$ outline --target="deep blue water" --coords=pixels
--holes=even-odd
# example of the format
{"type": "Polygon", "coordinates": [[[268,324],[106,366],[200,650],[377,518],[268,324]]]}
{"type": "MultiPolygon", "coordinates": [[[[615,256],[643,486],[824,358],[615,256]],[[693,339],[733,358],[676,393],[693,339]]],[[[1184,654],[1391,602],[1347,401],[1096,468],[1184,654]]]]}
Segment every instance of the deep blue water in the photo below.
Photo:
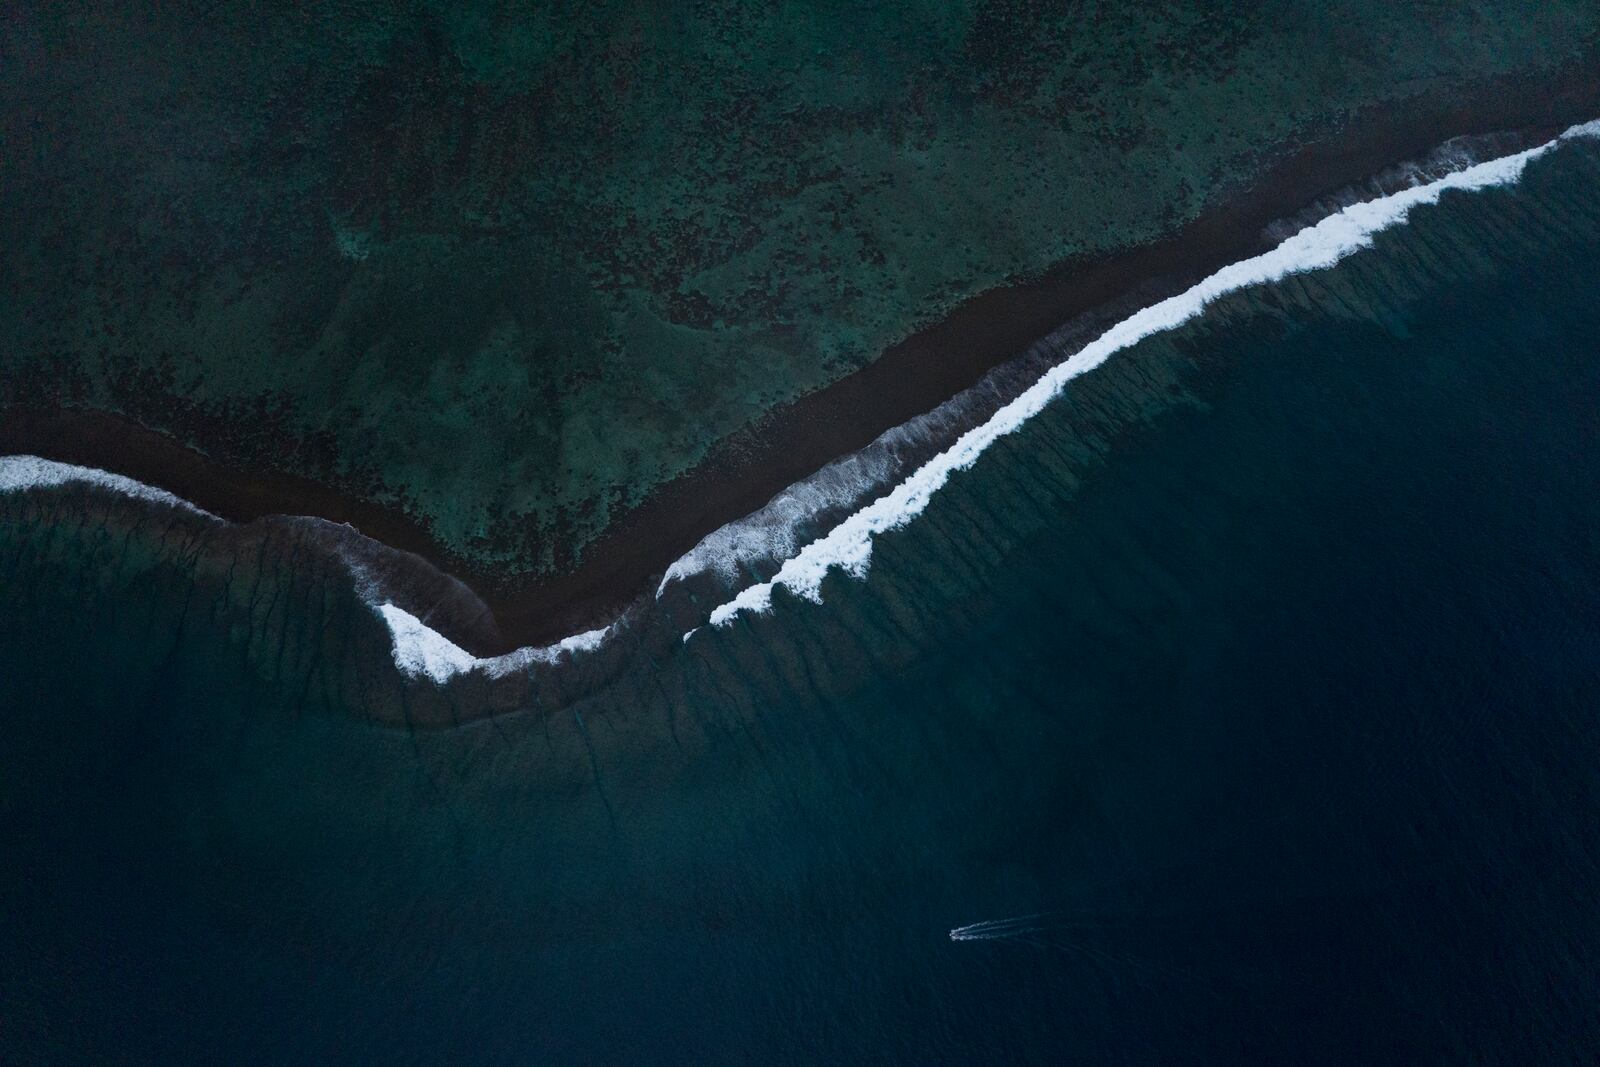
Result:
{"type": "Polygon", "coordinates": [[[1600,1055],[1600,323],[1600,148],[1579,144],[1532,166],[1522,187],[1450,198],[1334,270],[1222,301],[1200,322],[1122,354],[952,482],[917,523],[880,540],[868,580],[830,579],[822,606],[779,595],[774,613],[699,636],[669,660],[649,659],[580,705],[417,735],[308,711],[293,689],[262,684],[191,604],[180,632],[171,589],[97,592],[65,533],[46,577],[12,522],[0,558],[13,594],[0,617],[0,1060],[11,1062],[1089,1062],[1580,1063],[1600,1055]],[[950,927],[1034,915],[1015,936],[954,942],[950,927]]]}

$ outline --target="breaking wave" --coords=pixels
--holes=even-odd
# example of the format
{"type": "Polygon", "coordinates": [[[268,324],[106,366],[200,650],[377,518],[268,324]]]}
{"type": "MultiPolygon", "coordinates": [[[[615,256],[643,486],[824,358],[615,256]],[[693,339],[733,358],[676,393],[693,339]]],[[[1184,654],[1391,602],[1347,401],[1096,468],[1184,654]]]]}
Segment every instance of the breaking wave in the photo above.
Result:
{"type": "Polygon", "coordinates": [[[1516,183],[1528,163],[1571,138],[1600,136],[1600,120],[1573,127],[1549,142],[1447,173],[1372,199],[1350,202],[1287,237],[1269,252],[1227,266],[1181,293],[1151,305],[1122,320],[1066,360],[1050,369],[1031,387],[914,472],[891,491],[852,514],[783,563],[773,578],[749,586],[711,612],[709,622],[724,627],[741,613],[770,611],[773,591],[779,586],[820,604],[823,578],[836,568],[853,577],[864,578],[870,565],[873,538],[914,520],[954,472],[970,467],[991,444],[1016,430],[1048,405],[1069,381],[1101,365],[1107,358],[1154,334],[1173,329],[1199,316],[1208,304],[1227,293],[1280,280],[1292,274],[1325,269],[1372,243],[1374,234],[1404,222],[1412,208],[1436,202],[1448,190],[1471,191],[1516,183]]]}
{"type": "Polygon", "coordinates": [[[218,517],[167,491],[146,485],[131,478],[97,469],[49,460],[30,455],[0,456],[0,494],[77,484],[94,486],[123,496],[180,509],[213,521],[222,522],[218,517]]]}
{"type": "MultiPolygon", "coordinates": [[[[771,573],[698,618],[722,628],[744,612],[768,612],[778,586],[818,603],[824,578],[833,568],[860,579],[868,573],[875,536],[903,526],[918,516],[954,472],[970,467],[992,443],[1015,431],[1046,407],[1069,382],[1143,339],[1191,321],[1220,296],[1298,273],[1325,269],[1372,243],[1373,235],[1404,222],[1412,208],[1436,202],[1448,190],[1469,191],[1517,183],[1529,162],[1573,137],[1600,137],[1600,120],[1572,127],[1553,140],[1527,148],[1513,135],[1450,141],[1422,162],[1402,165],[1318,202],[1267,230],[1279,243],[1268,252],[1227,266],[1180,293],[1130,313],[1080,346],[1087,318],[1065,327],[972,388],[787,488],[755,513],[710,533],[669,567],[656,590],[658,600],[674,584],[704,573],[719,576],[727,588],[764,570],[771,573]],[[1512,147],[1518,150],[1479,162],[1481,155],[1512,147]]],[[[367,565],[359,550],[338,549],[361,599],[388,630],[394,665],[404,677],[443,685],[468,673],[496,679],[595,651],[628,625],[626,616],[543,647],[524,647],[500,656],[476,657],[429,625],[427,619],[400,605],[378,568],[367,565]]],[[[81,483],[150,503],[182,509],[212,523],[224,520],[164,490],[109,472],[27,456],[0,456],[0,494],[81,483]]],[[[1009,931],[1010,921],[952,930],[957,940],[999,936],[1009,931]]],[[[685,643],[700,627],[681,634],[685,643]]]]}
{"type": "MultiPolygon", "coordinates": [[[[393,601],[394,592],[382,578],[379,567],[348,541],[364,542],[368,555],[381,548],[347,527],[308,517],[286,517],[286,521],[315,524],[329,533],[330,549],[341,559],[359,595],[389,630],[394,664],[406,677],[426,677],[442,685],[455,676],[480,671],[491,678],[500,678],[536,664],[554,665],[569,653],[594,651],[617,624],[570,636],[546,647],[525,647],[497,657],[476,657],[393,601]]],[[[80,485],[149,504],[173,508],[214,524],[225,525],[225,520],[169,492],[112,472],[26,455],[0,456],[0,493],[25,492],[80,485]]]]}
{"type": "Polygon", "coordinates": [[[413,677],[427,676],[440,685],[448,682],[453,676],[481,671],[491,678],[499,678],[527,669],[536,664],[555,665],[565,653],[594,651],[603,643],[615,624],[571,636],[549,646],[521,648],[497,657],[477,657],[466,651],[408,612],[387,600],[373,606],[390,631],[395,665],[404,673],[413,677]]]}

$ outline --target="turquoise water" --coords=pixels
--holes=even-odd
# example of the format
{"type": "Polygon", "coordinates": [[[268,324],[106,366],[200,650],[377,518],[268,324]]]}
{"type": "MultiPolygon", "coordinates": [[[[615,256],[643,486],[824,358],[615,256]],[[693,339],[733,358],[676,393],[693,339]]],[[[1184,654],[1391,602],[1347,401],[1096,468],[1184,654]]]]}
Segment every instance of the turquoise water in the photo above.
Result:
{"type": "MultiPolygon", "coordinates": [[[[603,1062],[609,1061],[1588,1062],[1600,1048],[1597,790],[1600,786],[1600,417],[1600,147],[1578,142],[1532,164],[1521,186],[1447,198],[1336,268],[1224,299],[1191,325],[1122,353],[951,481],[915,523],[878,539],[868,579],[829,578],[820,606],[778,591],[774,610],[638,660],[584,701],[436,731],[393,730],[294,683],[320,653],[304,643],[263,667],[271,636],[230,634],[217,607],[99,545],[82,499],[6,506],[0,672],[8,741],[0,755],[0,1045],[6,1061],[603,1062]],[[1001,936],[955,942],[952,927],[1025,916],[1001,936]]],[[[281,577],[285,616],[339,629],[339,593],[281,577]]],[[[388,670],[380,649],[340,671],[388,670]]]]}

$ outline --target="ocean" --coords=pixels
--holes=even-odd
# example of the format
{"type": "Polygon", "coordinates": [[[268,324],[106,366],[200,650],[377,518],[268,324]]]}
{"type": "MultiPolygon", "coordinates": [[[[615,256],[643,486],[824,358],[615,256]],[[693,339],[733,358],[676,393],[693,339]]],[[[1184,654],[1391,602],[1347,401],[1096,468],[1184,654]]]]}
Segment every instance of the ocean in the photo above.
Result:
{"type": "MultiPolygon", "coordinates": [[[[327,650],[293,635],[341,628],[346,594],[308,563],[250,579],[272,628],[257,629],[151,564],[175,519],[109,538],[108,503],[74,488],[5,494],[0,520],[0,708],[0,1060],[30,1062],[603,1062],[1582,1063],[1600,1055],[1600,719],[1600,142],[1576,138],[1529,162],[1518,183],[1444,195],[1333,266],[1222,294],[1196,317],[1115,352],[957,470],[911,520],[876,534],[861,575],[830,569],[815,590],[773,584],[767,611],[738,611],[664,646],[643,641],[581,694],[427,730],[371,721],[311,670],[327,650]]],[[[353,640],[337,669],[358,679],[397,670],[383,651],[353,640]]]]}

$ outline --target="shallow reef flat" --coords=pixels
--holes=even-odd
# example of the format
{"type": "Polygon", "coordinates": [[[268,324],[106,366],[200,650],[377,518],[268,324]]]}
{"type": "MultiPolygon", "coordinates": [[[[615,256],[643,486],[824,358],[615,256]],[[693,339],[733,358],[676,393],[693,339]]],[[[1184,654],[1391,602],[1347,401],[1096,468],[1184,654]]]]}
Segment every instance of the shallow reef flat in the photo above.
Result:
{"type": "MultiPolygon", "coordinates": [[[[1489,125],[1582,119],[1600,16],[1589,2],[1455,4],[906,3],[862,6],[588,4],[568,9],[434,3],[317,5],[313,10],[175,4],[139,11],[68,5],[9,9],[0,41],[1,253],[10,286],[0,324],[0,418],[6,446],[121,469],[244,519],[281,510],[352,522],[399,547],[421,551],[489,596],[544,589],[536,614],[566,625],[565,602],[615,600],[715,526],[747,512],[789,481],[963,387],[1052,325],[1053,303],[988,304],[933,344],[907,346],[982,294],[1052,278],[1070,290],[1077,271],[1127,249],[1149,248],[1248,192],[1306,146],[1333,142],[1359,120],[1373,135],[1324,181],[1334,187],[1459,132],[1469,103],[1489,125]],[[854,393],[797,407],[869,372],[890,351],[900,360],[854,393]],[[667,499],[620,549],[611,536],[656,499],[667,499]],[[61,432],[64,411],[122,430],[61,432]],[[716,493],[695,473],[721,471],[716,493]]],[[[1288,211],[1320,191],[1313,183],[1280,207],[1288,211]]]]}
{"type": "MultiPolygon", "coordinates": [[[[967,628],[984,628],[997,574],[1011,574],[1012,560],[1072,516],[1079,493],[1112,477],[1103,469],[1124,452],[1150,461],[1142,441],[1166,422],[1209,410],[1247,359],[1297,345],[1316,324],[1361,326],[1352,345],[1385,352],[1408,337],[1416,314],[1443,321],[1477,301],[1476,288],[1513,282],[1541,293],[1528,315],[1556,314],[1572,291],[1573,315],[1591,310],[1592,247],[1600,238],[1600,141],[1590,133],[1529,150],[1515,181],[1445,194],[1372,236],[1373,245],[1330,266],[1220,293],[1199,314],[1144,336],[1067,385],[928,497],[925,511],[870,540],[870,574],[833,564],[809,593],[772,559],[757,565],[780,576],[764,589],[768,610],[738,610],[716,625],[719,609],[744,604],[749,576],[706,570],[663,583],[662,592],[613,620],[605,640],[567,654],[552,648],[519,648],[476,592],[414,556],[363,536],[349,526],[311,517],[269,516],[238,524],[126,479],[10,457],[0,461],[0,586],[6,590],[0,644],[16,664],[62,658],[56,669],[161,703],[163,688],[196,671],[212,672],[271,718],[314,716],[429,732],[492,719],[539,724],[569,709],[625,720],[633,708],[656,708],[670,721],[693,717],[704,694],[749,693],[752,705],[788,702],[793,685],[841,699],[882,665],[899,663],[967,628]],[[455,669],[416,669],[389,617],[394,607],[478,655],[505,654],[455,669]],[[907,547],[931,544],[929,559],[907,547]]],[[[1151,497],[1149,522],[1170,526],[1159,510],[1196,492],[1170,485],[1151,497]]],[[[1579,346],[1540,378],[1551,391],[1589,349],[1579,346]]],[[[1267,409],[1256,417],[1287,437],[1294,417],[1267,409]]],[[[1509,416],[1490,436],[1523,432],[1509,416]]],[[[1448,411],[1451,393],[1428,401],[1448,411]]],[[[1461,328],[1488,330],[1477,318],[1461,328]]]]}

